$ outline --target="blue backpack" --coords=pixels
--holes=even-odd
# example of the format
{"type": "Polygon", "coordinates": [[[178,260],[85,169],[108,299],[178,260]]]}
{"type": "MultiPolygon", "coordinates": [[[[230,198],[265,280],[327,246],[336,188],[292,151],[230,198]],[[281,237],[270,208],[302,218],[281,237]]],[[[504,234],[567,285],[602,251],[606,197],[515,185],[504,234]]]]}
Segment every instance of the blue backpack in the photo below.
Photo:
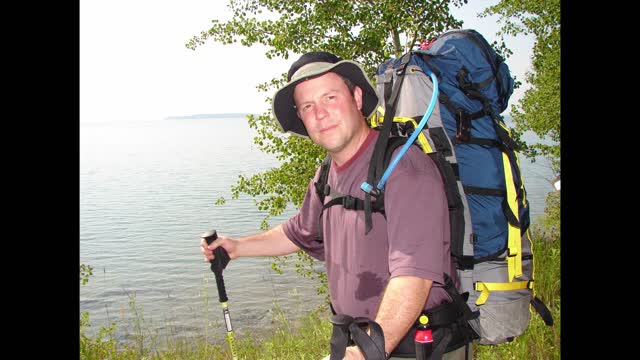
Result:
{"type": "MultiPolygon", "coordinates": [[[[437,165],[444,181],[449,208],[452,259],[455,263],[460,286],[446,286],[456,306],[456,318],[446,319],[460,329],[469,327],[472,331],[463,331],[466,341],[477,340],[481,344],[497,344],[512,340],[525,331],[530,321],[530,305],[540,314],[547,325],[553,325],[551,313],[534,294],[533,261],[529,231],[530,220],[528,199],[520,171],[516,146],[500,114],[505,110],[513,90],[514,81],[505,62],[476,30],[451,30],[397,59],[389,60],[379,66],[376,75],[377,91],[382,103],[369,119],[371,127],[380,131],[370,164],[369,177],[363,185],[364,199],[339,200],[334,193],[332,203],[365,211],[366,233],[371,229],[371,212],[384,211],[384,185],[388,176],[409,146],[418,145],[437,165]],[[401,146],[394,158],[392,153],[401,146]]],[[[331,191],[326,183],[330,162],[328,158],[323,162],[316,190],[323,200],[331,191]]],[[[433,327],[446,325],[430,322],[433,327]]]]}

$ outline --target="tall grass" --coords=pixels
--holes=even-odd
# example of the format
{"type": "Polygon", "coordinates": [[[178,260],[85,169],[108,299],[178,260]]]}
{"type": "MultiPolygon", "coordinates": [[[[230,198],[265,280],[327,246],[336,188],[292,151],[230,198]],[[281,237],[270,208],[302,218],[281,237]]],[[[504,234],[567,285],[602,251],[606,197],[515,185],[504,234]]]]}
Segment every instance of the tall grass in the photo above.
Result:
{"type": "MultiPolygon", "coordinates": [[[[328,320],[327,309],[320,308],[294,320],[287,319],[279,306],[275,304],[274,316],[271,327],[268,331],[256,332],[247,331],[242,337],[236,339],[235,348],[238,359],[319,359],[329,354],[329,340],[332,329],[328,320]]],[[[134,344],[118,344],[113,340],[116,327],[114,322],[110,326],[102,327],[94,337],[86,336],[85,331],[88,326],[88,315],[85,311],[81,316],[80,327],[80,359],[92,360],[97,359],[184,359],[203,360],[218,359],[223,360],[232,359],[229,346],[226,342],[219,344],[212,344],[204,337],[194,340],[182,340],[168,336],[163,350],[159,351],[152,341],[150,346],[144,347],[140,344],[148,344],[148,342],[141,342],[137,336],[134,344]]]]}

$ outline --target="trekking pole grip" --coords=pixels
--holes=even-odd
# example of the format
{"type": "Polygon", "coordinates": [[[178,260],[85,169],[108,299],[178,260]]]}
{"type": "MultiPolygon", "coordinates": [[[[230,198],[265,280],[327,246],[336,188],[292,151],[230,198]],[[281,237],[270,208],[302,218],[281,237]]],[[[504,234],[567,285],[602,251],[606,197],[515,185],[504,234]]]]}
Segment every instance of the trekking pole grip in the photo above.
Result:
{"type": "MultiPolygon", "coordinates": [[[[223,247],[220,246],[214,250],[214,258],[211,262],[211,269],[215,276],[219,297],[219,302],[227,302],[228,300],[222,272],[230,260],[229,255],[223,247]]],[[[217,234],[216,230],[212,230],[201,235],[201,237],[205,239],[209,246],[213,241],[217,239],[217,234]]]]}
{"type": "Polygon", "coordinates": [[[223,277],[222,272],[214,271],[219,297],[219,301],[222,303],[229,301],[227,296],[223,277]]]}

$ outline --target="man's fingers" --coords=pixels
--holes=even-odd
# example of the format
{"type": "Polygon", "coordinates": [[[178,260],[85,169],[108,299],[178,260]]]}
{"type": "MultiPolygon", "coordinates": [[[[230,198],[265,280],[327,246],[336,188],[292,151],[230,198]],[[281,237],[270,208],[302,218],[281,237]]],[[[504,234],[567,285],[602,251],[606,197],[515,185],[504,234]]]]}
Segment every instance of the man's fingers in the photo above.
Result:
{"type": "Polygon", "coordinates": [[[201,239],[201,251],[204,256],[204,262],[210,263],[208,262],[210,262],[214,259],[213,250],[208,247],[211,245],[207,244],[207,243],[205,239],[201,239]]]}

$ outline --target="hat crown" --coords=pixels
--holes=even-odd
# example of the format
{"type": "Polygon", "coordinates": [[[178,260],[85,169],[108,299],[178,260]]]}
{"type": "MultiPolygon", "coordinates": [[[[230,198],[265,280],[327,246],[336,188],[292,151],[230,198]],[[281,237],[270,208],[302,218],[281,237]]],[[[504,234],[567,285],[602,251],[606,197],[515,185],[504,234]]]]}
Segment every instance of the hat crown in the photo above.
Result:
{"type": "Polygon", "coordinates": [[[291,66],[288,72],[288,76],[287,81],[291,81],[292,76],[302,67],[307,64],[315,62],[336,63],[342,60],[339,57],[331,53],[322,51],[316,52],[311,52],[304,54],[295,62],[291,66]]]}

